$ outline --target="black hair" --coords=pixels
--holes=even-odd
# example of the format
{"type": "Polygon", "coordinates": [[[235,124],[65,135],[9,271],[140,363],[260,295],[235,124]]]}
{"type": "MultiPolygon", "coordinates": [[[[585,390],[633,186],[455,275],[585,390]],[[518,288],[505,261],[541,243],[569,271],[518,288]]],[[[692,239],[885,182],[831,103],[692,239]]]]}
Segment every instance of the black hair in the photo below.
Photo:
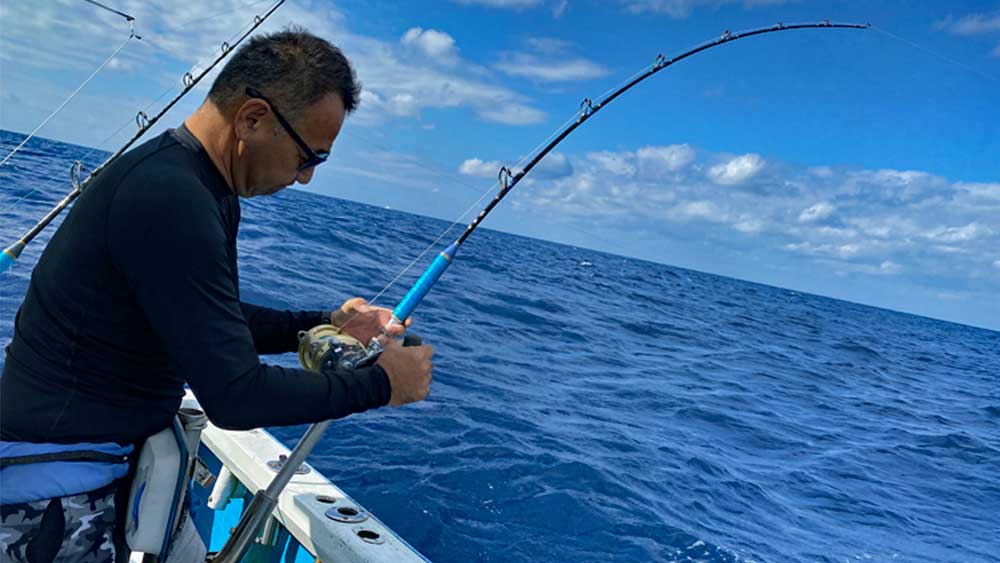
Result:
{"type": "Polygon", "coordinates": [[[339,94],[347,113],[352,112],[359,104],[361,87],[348,60],[336,46],[298,26],[292,26],[282,31],[254,37],[236,51],[215,80],[207,97],[225,113],[235,111],[247,98],[245,91],[248,86],[256,89],[275,103],[283,114],[293,121],[299,118],[306,107],[318,101],[330,93],[339,94]]]}

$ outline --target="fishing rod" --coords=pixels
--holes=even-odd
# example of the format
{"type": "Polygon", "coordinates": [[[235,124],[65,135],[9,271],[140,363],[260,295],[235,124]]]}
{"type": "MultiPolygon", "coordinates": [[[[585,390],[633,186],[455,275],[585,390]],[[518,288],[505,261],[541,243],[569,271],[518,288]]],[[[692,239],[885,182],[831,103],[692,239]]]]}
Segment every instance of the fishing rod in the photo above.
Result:
{"type": "MultiPolygon", "coordinates": [[[[178,102],[202,80],[215,66],[224,59],[245,39],[276,11],[286,0],[278,0],[263,16],[255,14],[252,26],[233,43],[225,42],[220,46],[221,53],[201,72],[196,77],[189,72],[184,75],[182,81],[184,89],[151,118],[142,110],[137,113],[135,119],[138,129],[134,136],[102,163],[81,180],[80,177],[84,167],[80,161],[75,162],[71,168],[70,175],[72,190],[50,210],[47,214],[18,240],[0,252],[0,274],[6,272],[20,256],[26,246],[39,234],[80,195],[90,182],[126,151],[152,127],[178,102]]],[[[92,4],[127,17],[130,25],[134,18],[91,0],[85,0],[92,4]]]]}
{"type": "MultiPolygon", "coordinates": [[[[595,103],[588,98],[582,102],[577,117],[556,132],[549,142],[521,169],[516,172],[505,166],[498,173],[501,188],[497,194],[455,241],[437,255],[393,311],[389,326],[404,323],[451,263],[460,247],[507,194],[548,154],[569,135],[600,110],[631,88],[656,73],[677,62],[707,49],[746,37],[787,30],[811,28],[844,28],[867,29],[871,24],[832,23],[827,20],[818,23],[782,24],[735,33],[726,30],[719,38],[703,43],[669,60],[660,53],[653,64],[623,85],[595,103]]],[[[291,452],[276,476],[265,490],[259,490],[254,496],[222,550],[217,554],[211,563],[235,563],[241,560],[256,536],[257,532],[271,514],[283,489],[330,425],[330,421],[324,421],[310,426],[291,452]]],[[[304,368],[314,371],[326,369],[348,369],[372,364],[384,349],[378,339],[373,339],[367,346],[352,337],[339,327],[327,324],[318,326],[300,334],[299,359],[304,368]]],[[[409,335],[403,345],[419,345],[419,338],[409,335]]]]}
{"type": "MultiPolygon", "coordinates": [[[[783,31],[814,28],[823,29],[849,28],[854,29],[868,29],[872,24],[836,23],[825,20],[821,22],[786,24],[780,22],[774,25],[734,33],[727,30],[717,38],[698,45],[672,58],[659,54],[651,65],[595,103],[589,98],[582,100],[577,117],[553,134],[553,138],[521,169],[516,172],[505,166],[500,168],[498,175],[500,189],[496,195],[455,241],[438,254],[394,309],[389,326],[405,322],[452,262],[459,248],[479,226],[485,218],[538,163],[567,137],[599,111],[630,89],[651,76],[680,61],[708,49],[747,37],[783,31]]],[[[320,325],[300,337],[299,359],[306,369],[318,370],[324,367],[355,368],[373,363],[383,351],[383,345],[375,338],[366,346],[332,325],[320,325]]]]}

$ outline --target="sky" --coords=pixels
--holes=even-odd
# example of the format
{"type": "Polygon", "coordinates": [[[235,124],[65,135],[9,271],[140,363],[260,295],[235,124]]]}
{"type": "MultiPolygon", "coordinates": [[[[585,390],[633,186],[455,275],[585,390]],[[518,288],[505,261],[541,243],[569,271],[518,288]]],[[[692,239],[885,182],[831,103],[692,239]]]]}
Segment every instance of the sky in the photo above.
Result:
{"type": "MultiPolygon", "coordinates": [[[[822,21],[872,23],[872,29],[790,31],[748,38],[700,53],[653,76],[595,115],[532,171],[485,222],[486,227],[1000,331],[1000,2],[837,2],[766,0],[463,0],[432,2],[288,0],[261,29],[271,32],[295,22],[343,48],[364,87],[360,109],[349,118],[330,158],[304,190],[449,220],[470,220],[494,193],[498,168],[513,168],[578,111],[585,97],[595,100],[664,54],[668,58],[723,33],[783,23],[822,21]]],[[[273,2],[245,0],[105,0],[107,4],[134,16],[137,35],[41,132],[41,136],[112,151],[132,135],[136,111],[155,112],[180,90],[183,73],[200,68],[273,2]]],[[[0,2],[0,129],[30,132],[130,35],[125,20],[80,0],[0,2]]],[[[203,99],[213,73],[171,111],[154,132],[180,123],[203,99]]]]}

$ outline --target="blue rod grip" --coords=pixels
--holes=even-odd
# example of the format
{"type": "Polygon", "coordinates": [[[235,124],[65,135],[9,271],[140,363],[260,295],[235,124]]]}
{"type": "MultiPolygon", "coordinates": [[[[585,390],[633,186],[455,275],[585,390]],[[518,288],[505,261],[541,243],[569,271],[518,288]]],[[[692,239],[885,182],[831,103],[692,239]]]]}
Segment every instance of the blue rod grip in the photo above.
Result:
{"type": "Polygon", "coordinates": [[[405,322],[434,284],[450,264],[458,248],[458,244],[454,243],[440,253],[428,267],[393,311],[393,316],[401,322],[405,322]]]}
{"type": "Polygon", "coordinates": [[[15,263],[15,258],[5,252],[0,252],[0,273],[6,272],[15,263]]]}
{"type": "Polygon", "coordinates": [[[25,246],[24,241],[19,241],[0,252],[0,274],[8,271],[20,255],[25,246]]]}

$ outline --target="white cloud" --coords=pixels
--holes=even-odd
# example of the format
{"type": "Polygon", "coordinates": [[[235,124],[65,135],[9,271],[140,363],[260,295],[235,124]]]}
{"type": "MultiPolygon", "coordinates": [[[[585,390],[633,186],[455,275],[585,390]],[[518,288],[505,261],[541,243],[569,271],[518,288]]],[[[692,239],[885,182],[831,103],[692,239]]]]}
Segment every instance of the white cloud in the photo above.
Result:
{"type": "Polygon", "coordinates": [[[689,15],[695,4],[695,0],[627,0],[625,4],[628,11],[639,14],[644,13],[661,13],[677,19],[685,18],[689,15]]]}
{"type": "Polygon", "coordinates": [[[857,237],[858,233],[855,229],[847,228],[833,227],[824,225],[816,228],[814,232],[819,235],[826,238],[845,239],[851,239],[857,237]]]}
{"type": "MultiPolygon", "coordinates": [[[[413,28],[399,41],[384,41],[349,31],[346,19],[331,6],[308,0],[282,5],[257,32],[274,32],[293,24],[305,25],[314,34],[334,40],[351,61],[364,87],[362,103],[351,122],[364,126],[376,125],[388,119],[419,119],[423,110],[430,108],[468,108],[482,120],[518,125],[538,123],[547,117],[521,90],[507,87],[481,67],[462,58],[453,37],[439,30],[413,28]]],[[[112,119],[107,131],[94,132],[86,112],[65,112],[42,133],[73,141],[94,144],[135,114],[135,108],[144,108],[168,86],[176,93],[182,88],[177,68],[199,68],[218,54],[220,40],[231,37],[268,6],[246,5],[245,0],[220,0],[211,3],[164,0],[156,3],[130,2],[122,5],[136,17],[136,29],[144,39],[131,42],[99,79],[144,69],[143,79],[129,84],[130,99],[104,97],[102,106],[121,109],[121,119],[112,119]]],[[[128,33],[128,27],[120,18],[82,2],[61,0],[41,3],[3,2],[3,31],[0,35],[0,58],[4,63],[4,85],[27,84],[30,80],[50,82],[43,92],[61,92],[56,80],[98,65],[128,33]]],[[[41,110],[26,112],[28,96],[24,106],[13,106],[5,101],[3,126],[30,129],[45,115],[41,110]]],[[[198,94],[187,97],[171,116],[193,109],[198,94]]],[[[204,91],[211,83],[215,74],[208,75],[198,87],[204,91]]]]}
{"type": "Polygon", "coordinates": [[[636,154],[639,172],[645,176],[650,177],[679,171],[693,162],[695,158],[695,151],[687,144],[677,144],[666,146],[648,146],[640,148],[636,154]]]}
{"type": "Polygon", "coordinates": [[[1000,260],[997,260],[993,262],[993,267],[999,270],[1000,270],[1000,260]]]}
{"type": "Polygon", "coordinates": [[[430,58],[442,61],[453,61],[457,55],[457,50],[455,46],[455,40],[447,33],[432,29],[426,29],[415,27],[408,30],[401,39],[401,44],[418,49],[430,58]]]}
{"type": "Polygon", "coordinates": [[[823,256],[829,256],[842,259],[849,259],[858,256],[871,250],[868,245],[858,242],[843,244],[817,244],[806,241],[807,242],[789,243],[785,245],[786,249],[812,255],[823,256]]]}
{"type": "Polygon", "coordinates": [[[744,8],[748,9],[759,6],[778,5],[785,4],[789,0],[621,0],[627,11],[638,14],[648,13],[663,14],[676,19],[686,18],[693,10],[699,7],[717,8],[723,4],[736,3],[742,3],[744,8]]]}
{"type": "Polygon", "coordinates": [[[1000,182],[994,183],[979,183],[959,182],[955,184],[955,188],[969,193],[977,198],[990,199],[1000,201],[1000,182]]]}
{"type": "Polygon", "coordinates": [[[830,274],[919,277],[922,282],[951,288],[957,279],[982,277],[985,270],[995,274],[996,248],[1000,248],[1000,197],[1000,184],[993,182],[956,182],[919,170],[867,170],[842,167],[802,167],[776,161],[772,166],[763,156],[752,153],[740,156],[713,154],[683,144],[662,147],[590,152],[580,156],[567,155],[573,174],[537,185],[526,184],[518,199],[527,207],[543,210],[555,217],[572,217],[589,225],[605,225],[628,229],[662,231],[665,235],[712,242],[713,247],[744,253],[750,244],[758,254],[768,248],[787,251],[786,260],[806,260],[830,274]],[[748,189],[719,191],[719,182],[752,182],[755,187],[778,186],[782,189],[748,189]],[[662,166],[654,175],[646,164],[655,161],[662,166]]]}
{"type": "Polygon", "coordinates": [[[509,103],[500,103],[481,108],[477,113],[482,117],[487,120],[510,125],[526,125],[542,122],[545,118],[546,114],[540,110],[518,103],[511,102],[509,103]]]}
{"type": "Polygon", "coordinates": [[[721,185],[734,185],[742,183],[751,178],[761,171],[764,166],[764,161],[760,155],[749,153],[732,159],[728,161],[714,166],[709,169],[708,174],[709,178],[714,182],[721,185]]]}
{"type": "Polygon", "coordinates": [[[419,107],[416,99],[411,93],[400,93],[392,96],[385,104],[386,109],[391,113],[398,116],[412,116],[417,115],[419,107]]]}
{"type": "Polygon", "coordinates": [[[1000,12],[993,14],[970,14],[957,19],[950,16],[934,24],[935,29],[947,31],[952,34],[967,36],[986,34],[1000,31],[1000,12]]]}
{"type": "Polygon", "coordinates": [[[579,58],[567,60],[545,60],[530,54],[521,53],[508,56],[507,60],[496,65],[497,69],[511,76],[519,76],[549,82],[560,82],[586,80],[604,76],[609,73],[604,67],[585,59],[579,58]]]}
{"type": "Polygon", "coordinates": [[[472,158],[463,161],[459,168],[461,174],[480,177],[496,178],[502,165],[499,161],[484,161],[478,158],[472,158]]]}
{"type": "Polygon", "coordinates": [[[571,52],[574,46],[572,41],[550,37],[529,37],[524,41],[528,46],[530,51],[545,55],[557,55],[571,52]]]}
{"type": "Polygon", "coordinates": [[[798,221],[802,223],[813,222],[828,218],[836,209],[835,206],[827,202],[819,202],[802,211],[798,217],[798,221]]]}
{"type": "Polygon", "coordinates": [[[506,52],[501,55],[501,60],[494,66],[500,71],[511,76],[523,77],[545,82],[566,82],[592,79],[608,75],[609,71],[602,66],[585,58],[571,55],[573,43],[565,40],[546,37],[532,37],[525,41],[528,50],[520,52],[506,52]]]}
{"type": "Polygon", "coordinates": [[[531,172],[533,178],[543,180],[550,180],[570,176],[573,172],[573,168],[568,158],[564,154],[558,153],[551,153],[541,160],[531,172]]]}
{"type": "Polygon", "coordinates": [[[940,227],[924,233],[926,238],[938,241],[953,243],[957,242],[970,241],[982,237],[992,235],[993,231],[989,228],[976,222],[973,222],[960,227],[940,227]]]}
{"type": "Polygon", "coordinates": [[[683,203],[676,206],[672,209],[671,214],[682,219],[701,219],[713,222],[723,222],[727,219],[727,214],[711,201],[702,200],[683,203]]]}
{"type": "Polygon", "coordinates": [[[616,153],[607,151],[589,153],[586,155],[587,159],[597,164],[603,170],[618,176],[633,176],[637,173],[637,168],[634,162],[634,155],[628,152],[622,153],[616,153]]]}
{"type": "Polygon", "coordinates": [[[885,260],[880,264],[879,269],[882,273],[887,274],[896,274],[902,271],[902,266],[896,263],[889,260],[885,260]]]}
{"type": "Polygon", "coordinates": [[[763,221],[750,215],[742,215],[737,222],[733,223],[733,228],[738,231],[749,234],[753,234],[762,231],[766,226],[763,221]]]}

